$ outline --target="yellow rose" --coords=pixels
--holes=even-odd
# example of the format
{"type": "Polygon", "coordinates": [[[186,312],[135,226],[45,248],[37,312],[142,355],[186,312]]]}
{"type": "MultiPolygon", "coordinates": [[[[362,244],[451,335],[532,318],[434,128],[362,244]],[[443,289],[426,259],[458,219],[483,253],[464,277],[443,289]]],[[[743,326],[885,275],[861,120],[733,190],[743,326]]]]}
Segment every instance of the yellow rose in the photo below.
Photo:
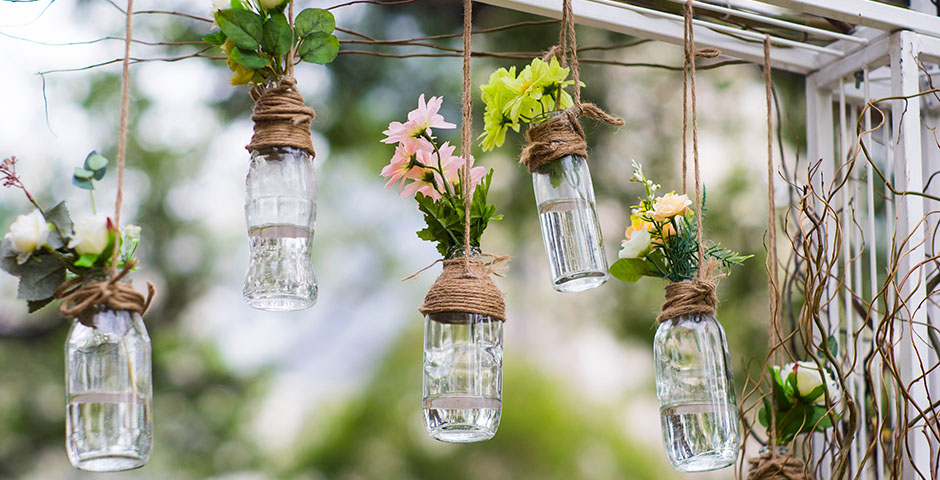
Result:
{"type": "Polygon", "coordinates": [[[662,197],[657,198],[654,204],[651,214],[652,218],[658,222],[662,222],[667,219],[683,213],[692,202],[687,195],[676,195],[674,191],[662,197]]]}

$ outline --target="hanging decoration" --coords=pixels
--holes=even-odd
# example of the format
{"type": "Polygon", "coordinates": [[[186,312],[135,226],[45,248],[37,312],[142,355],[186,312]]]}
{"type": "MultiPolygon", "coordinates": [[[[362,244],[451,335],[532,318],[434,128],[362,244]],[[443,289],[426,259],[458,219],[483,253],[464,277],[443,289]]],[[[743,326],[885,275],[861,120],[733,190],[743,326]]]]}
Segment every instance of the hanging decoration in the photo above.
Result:
{"type": "Polygon", "coordinates": [[[312,262],[312,249],[317,207],[316,175],[313,163],[315,155],[309,128],[314,114],[297,90],[293,72],[295,64],[301,61],[319,64],[329,63],[338,55],[339,41],[333,34],[336,21],[328,10],[310,8],[302,10],[294,19],[292,0],[233,0],[230,7],[215,11],[215,19],[221,29],[205,36],[203,40],[221,47],[233,72],[230,83],[234,85],[252,84],[250,94],[255,103],[253,115],[254,134],[247,148],[251,155],[246,184],[246,220],[250,242],[250,263],[242,294],[249,305],[262,310],[285,311],[309,308],[316,303],[318,286],[312,262]]]}
{"type": "Polygon", "coordinates": [[[454,156],[455,146],[438,142],[433,130],[456,128],[438,113],[443,101],[442,97],[419,98],[417,109],[409,113],[407,122],[391,122],[383,142],[396,145],[395,155],[381,173],[389,179],[387,189],[398,183],[399,193],[404,198],[414,196],[427,224],[418,234],[419,238],[437,243],[437,250],[442,256],[443,271],[429,290],[419,312],[425,316],[423,382],[423,409],[426,429],[431,437],[444,442],[466,443],[487,440],[496,434],[501,414],[503,323],[506,319],[504,297],[490,277],[493,267],[509,259],[481,253],[480,240],[489,222],[502,219],[486,198],[494,171],[472,166],[475,160],[471,154],[470,39],[472,9],[470,0],[464,0],[464,35],[462,123],[462,157],[454,156]]]}
{"type": "Polygon", "coordinates": [[[551,49],[542,59],[536,58],[516,76],[515,67],[501,68],[492,74],[488,84],[481,86],[483,100],[485,104],[485,131],[481,136],[483,150],[491,150],[502,145],[509,128],[517,132],[523,124],[531,125],[526,133],[528,144],[522,152],[520,161],[532,174],[542,233],[554,289],[560,292],[579,292],[599,286],[608,279],[607,264],[596,207],[592,182],[587,162],[587,144],[578,117],[585,116],[617,126],[623,126],[623,120],[609,115],[593,104],[581,102],[578,57],[571,0],[563,0],[563,13],[559,44],[551,49]],[[565,89],[571,85],[575,87],[573,98],[565,89]],[[564,65],[568,56],[572,59],[570,69],[564,65]],[[569,71],[573,73],[573,80],[568,80],[569,71]]]}
{"type": "MultiPolygon", "coordinates": [[[[18,298],[26,300],[31,313],[57,299],[61,300],[60,314],[73,322],[65,344],[66,414],[66,447],[69,460],[78,469],[100,472],[129,470],[146,465],[152,450],[152,398],[151,343],[142,319],[156,291],[151,283],[146,298],[127,282],[127,275],[138,266],[134,253],[140,239],[141,228],[130,224],[120,227],[127,129],[130,44],[133,1],[128,0],[120,128],[117,165],[117,196],[113,218],[100,213],[74,224],[65,201],[45,210],[27,189],[16,172],[17,159],[13,157],[0,162],[0,181],[4,186],[22,190],[35,209],[31,213],[17,217],[0,244],[0,268],[19,278],[18,298]]],[[[86,157],[82,166],[75,168],[72,181],[75,186],[89,191],[93,211],[95,182],[101,180],[107,172],[108,160],[94,151],[86,157]]]]}
{"type": "MultiPolygon", "coordinates": [[[[702,233],[704,201],[700,183],[697,138],[694,58],[698,53],[693,46],[691,1],[685,7],[685,47],[684,90],[690,96],[695,190],[694,211],[687,195],[673,192],[657,197],[659,185],[646,178],[640,166],[634,163],[635,172],[631,180],[643,184],[644,192],[639,204],[635,205],[618,260],[611,267],[611,274],[620,280],[633,282],[644,276],[660,277],[670,281],[666,288],[666,300],[657,319],[659,323],[653,345],[657,395],[660,403],[663,440],[667,456],[676,470],[689,472],[713,470],[730,466],[735,460],[742,441],[727,342],[724,331],[715,318],[717,268],[727,269],[750,258],[716,245],[706,247],[702,233]]],[[[683,189],[686,182],[686,163],[687,101],[683,103],[683,189]]]]}

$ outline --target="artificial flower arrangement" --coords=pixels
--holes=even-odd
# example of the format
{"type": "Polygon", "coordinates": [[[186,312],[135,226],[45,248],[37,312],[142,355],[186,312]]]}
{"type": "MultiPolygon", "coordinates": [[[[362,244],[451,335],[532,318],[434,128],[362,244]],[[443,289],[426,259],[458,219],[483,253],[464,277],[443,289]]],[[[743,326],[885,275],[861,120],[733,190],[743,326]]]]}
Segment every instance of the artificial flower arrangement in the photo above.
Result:
{"type": "Polygon", "coordinates": [[[94,199],[94,182],[102,179],[107,171],[108,160],[92,150],[87,156],[82,167],[75,167],[72,181],[75,186],[89,191],[93,215],[73,224],[65,201],[45,210],[22,183],[15,170],[17,161],[14,156],[0,162],[0,180],[3,186],[20,189],[35,208],[32,212],[17,217],[0,244],[0,268],[19,278],[17,298],[27,301],[31,313],[52,302],[59,286],[69,280],[101,278],[114,261],[119,269],[136,264],[134,253],[139,242],[141,229],[135,225],[127,225],[118,231],[108,216],[95,212],[94,199]],[[118,258],[112,259],[114,243],[118,241],[118,258]]]}
{"type": "Polygon", "coordinates": [[[291,69],[289,52],[294,51],[293,63],[301,61],[318,64],[331,63],[338,56],[339,42],[333,32],[335,28],[335,17],[327,10],[315,8],[305,9],[298,13],[293,23],[293,30],[284,11],[288,4],[288,0],[213,0],[214,18],[220,29],[203,37],[203,41],[221,47],[227,58],[227,64],[233,73],[230,81],[231,85],[260,84],[269,78],[276,78],[286,75],[291,69]]]}
{"type": "MultiPolygon", "coordinates": [[[[382,170],[381,175],[388,179],[386,189],[397,184],[399,193],[402,198],[414,197],[426,223],[426,227],[417,233],[420,239],[437,243],[437,250],[445,258],[464,246],[464,205],[462,168],[466,165],[464,157],[454,155],[456,147],[448,142],[440,143],[433,133],[433,129],[453,129],[457,125],[445,121],[444,117],[438,113],[443,101],[443,97],[432,97],[426,101],[423,94],[419,97],[417,108],[409,113],[405,122],[392,121],[389,125],[382,143],[397,145],[390,161],[382,170]]],[[[489,222],[502,219],[502,214],[497,214],[495,205],[487,203],[487,196],[493,172],[479,166],[470,168],[469,174],[470,214],[470,245],[479,249],[481,237],[489,222]]],[[[470,155],[470,165],[476,160],[470,155]]]]}
{"type": "Polygon", "coordinates": [[[776,423],[776,445],[783,445],[792,441],[796,435],[813,432],[822,432],[833,426],[833,418],[838,420],[840,416],[834,407],[840,403],[842,391],[829,370],[824,367],[820,368],[813,363],[800,361],[793,363],[788,363],[782,367],[774,365],[768,368],[773,392],[773,401],[765,396],[758,417],[759,422],[769,430],[772,409],[776,423]]]}
{"type": "MultiPolygon", "coordinates": [[[[610,266],[610,274],[624,282],[635,282],[644,276],[657,277],[676,282],[695,279],[699,269],[697,253],[699,248],[697,234],[699,223],[691,206],[692,202],[687,195],[671,192],[661,196],[655,196],[661,186],[646,178],[640,165],[633,162],[634,172],[631,181],[643,184],[644,192],[638,205],[632,205],[631,224],[627,229],[618,255],[619,259],[610,266]]],[[[722,267],[727,268],[740,264],[752,255],[744,256],[715,244],[705,248],[706,259],[718,262],[722,267]]]]}

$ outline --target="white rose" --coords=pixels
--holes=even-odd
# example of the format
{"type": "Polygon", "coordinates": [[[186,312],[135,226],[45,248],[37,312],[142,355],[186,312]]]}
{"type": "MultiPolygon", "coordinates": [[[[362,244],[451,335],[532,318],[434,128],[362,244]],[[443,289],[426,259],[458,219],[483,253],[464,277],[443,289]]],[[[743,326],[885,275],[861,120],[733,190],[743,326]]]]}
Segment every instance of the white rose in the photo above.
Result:
{"type": "Polygon", "coordinates": [[[231,8],[231,0],[212,0],[212,11],[213,13],[217,11],[231,8]]]}
{"type": "Polygon", "coordinates": [[[74,232],[68,245],[68,248],[74,248],[78,254],[82,255],[87,254],[99,254],[103,252],[108,243],[108,226],[109,220],[105,215],[98,214],[93,217],[85,219],[74,226],[74,232]]]}
{"type": "MultiPolygon", "coordinates": [[[[825,383],[830,401],[834,404],[839,402],[841,398],[841,390],[839,386],[832,377],[831,373],[824,369],[822,374],[815,364],[803,361],[795,363],[789,363],[784,366],[784,372],[791,372],[787,375],[795,375],[797,390],[796,394],[802,397],[808,396],[814,390],[825,383]]],[[[824,394],[813,400],[817,405],[826,405],[826,395],[824,394]]]]}
{"type": "Polygon", "coordinates": [[[263,10],[268,11],[273,9],[283,4],[287,0],[258,0],[259,4],[263,10]]]}
{"type": "Polygon", "coordinates": [[[644,229],[640,229],[640,230],[632,232],[629,238],[622,241],[622,247],[618,254],[619,258],[639,258],[640,254],[649,248],[651,241],[651,237],[650,232],[644,229]]]}
{"type": "Polygon", "coordinates": [[[22,264],[26,262],[32,252],[46,243],[50,230],[49,225],[41,213],[38,209],[28,214],[18,216],[11,226],[9,231],[4,238],[9,240],[13,249],[20,253],[17,257],[18,263],[22,264]]]}

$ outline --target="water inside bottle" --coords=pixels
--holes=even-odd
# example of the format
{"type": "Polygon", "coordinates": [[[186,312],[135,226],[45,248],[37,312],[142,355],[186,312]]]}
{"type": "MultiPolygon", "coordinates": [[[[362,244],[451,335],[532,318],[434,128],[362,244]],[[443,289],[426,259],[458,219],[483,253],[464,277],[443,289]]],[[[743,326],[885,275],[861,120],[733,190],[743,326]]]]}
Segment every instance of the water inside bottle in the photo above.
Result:
{"type": "Polygon", "coordinates": [[[67,407],[67,448],[70,459],[77,468],[90,471],[119,471],[133,469],[143,466],[149,457],[151,437],[151,405],[143,395],[132,392],[96,392],[71,395],[67,407]]]}
{"type": "Polygon", "coordinates": [[[724,403],[706,403],[680,403],[667,405],[661,408],[662,431],[664,436],[664,443],[668,448],[667,455],[677,470],[688,472],[708,471],[723,468],[732,464],[737,459],[739,436],[736,419],[738,413],[735,405],[724,403]]]}
{"type": "Polygon", "coordinates": [[[447,442],[462,443],[486,440],[494,436],[501,414],[501,402],[500,398],[471,395],[448,394],[428,397],[424,399],[424,414],[429,433],[433,438],[447,442]]]}
{"type": "Polygon", "coordinates": [[[312,264],[312,249],[313,231],[303,226],[278,224],[254,227],[249,230],[249,235],[251,258],[243,292],[248,304],[255,308],[274,311],[284,311],[304,309],[314,305],[317,297],[317,283],[312,264]]]}
{"type": "Polygon", "coordinates": [[[597,287],[608,279],[607,265],[596,211],[591,203],[576,197],[545,202],[539,205],[539,214],[544,245],[549,260],[550,270],[555,290],[562,292],[578,292],[597,287]]]}

